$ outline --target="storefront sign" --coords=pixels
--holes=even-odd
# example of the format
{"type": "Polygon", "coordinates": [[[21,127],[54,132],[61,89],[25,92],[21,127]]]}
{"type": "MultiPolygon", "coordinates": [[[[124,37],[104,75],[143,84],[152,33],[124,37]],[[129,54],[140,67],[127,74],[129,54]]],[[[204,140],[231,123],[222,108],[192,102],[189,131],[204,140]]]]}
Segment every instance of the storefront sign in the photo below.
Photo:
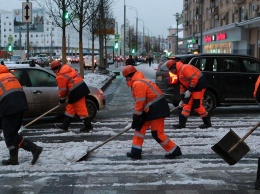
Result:
{"type": "Polygon", "coordinates": [[[210,36],[205,36],[204,39],[205,42],[212,42],[212,37],[210,36]]]}
{"type": "Polygon", "coordinates": [[[226,38],[226,33],[220,33],[216,35],[216,39],[217,41],[221,40],[225,40],[227,37],[226,38]]]}
{"type": "Polygon", "coordinates": [[[209,36],[205,36],[204,38],[204,42],[206,42],[219,41],[227,39],[227,37],[226,33],[220,33],[215,35],[209,36]]]}
{"type": "Polygon", "coordinates": [[[189,44],[193,43],[197,43],[197,40],[194,38],[190,39],[188,39],[187,42],[189,44]]]}

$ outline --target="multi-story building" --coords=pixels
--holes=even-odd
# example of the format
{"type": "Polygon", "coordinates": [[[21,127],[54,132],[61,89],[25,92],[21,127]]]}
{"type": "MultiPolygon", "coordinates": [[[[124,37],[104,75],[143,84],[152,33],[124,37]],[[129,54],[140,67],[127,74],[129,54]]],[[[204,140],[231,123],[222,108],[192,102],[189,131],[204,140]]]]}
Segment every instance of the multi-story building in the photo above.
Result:
{"type": "MultiPolygon", "coordinates": [[[[260,58],[260,29],[259,31],[260,23],[260,4],[259,0],[183,0],[183,14],[184,38],[189,39],[196,38],[197,42],[192,43],[196,49],[196,46],[200,52],[211,53],[231,53],[246,54],[260,58]]],[[[192,49],[188,50],[192,52],[192,49]]]]}
{"type": "MultiPolygon", "coordinates": [[[[38,9],[33,9],[32,14],[32,21],[29,25],[29,43],[30,55],[36,55],[40,53],[45,53],[55,55],[61,55],[62,45],[62,29],[55,26],[54,22],[46,15],[38,9]]],[[[27,50],[27,23],[22,22],[22,9],[15,9],[12,11],[8,11],[0,10],[0,44],[1,48],[6,49],[10,44],[14,49],[21,50],[27,50]]],[[[79,36],[76,30],[70,26],[66,26],[66,45],[68,54],[78,53],[79,40],[79,36]]],[[[83,49],[89,49],[91,45],[86,37],[83,37],[83,49]]]]}

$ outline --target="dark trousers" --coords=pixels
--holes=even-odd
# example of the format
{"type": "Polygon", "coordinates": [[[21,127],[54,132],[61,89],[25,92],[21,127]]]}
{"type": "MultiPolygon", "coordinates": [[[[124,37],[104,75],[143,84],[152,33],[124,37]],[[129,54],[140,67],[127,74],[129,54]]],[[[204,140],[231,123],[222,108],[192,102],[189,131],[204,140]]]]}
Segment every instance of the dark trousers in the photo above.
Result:
{"type": "Polygon", "coordinates": [[[22,142],[23,138],[22,136],[18,134],[18,132],[22,124],[23,115],[24,111],[17,113],[5,116],[1,118],[2,120],[2,125],[5,142],[7,147],[16,146],[14,147],[19,148],[19,144],[22,142]]]}

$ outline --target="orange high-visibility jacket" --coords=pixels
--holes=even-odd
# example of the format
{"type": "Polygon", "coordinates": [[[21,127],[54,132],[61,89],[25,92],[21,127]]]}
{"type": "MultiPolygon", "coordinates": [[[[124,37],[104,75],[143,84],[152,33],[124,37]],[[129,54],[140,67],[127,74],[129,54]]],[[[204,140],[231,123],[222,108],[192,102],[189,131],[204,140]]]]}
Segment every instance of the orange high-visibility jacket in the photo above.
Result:
{"type": "Polygon", "coordinates": [[[253,95],[255,99],[256,97],[256,93],[260,83],[260,76],[259,76],[255,84],[254,92],[253,95]]]}
{"type": "Polygon", "coordinates": [[[8,115],[13,114],[26,110],[28,106],[25,94],[22,87],[17,79],[14,75],[10,73],[7,67],[3,65],[0,65],[0,117],[8,115]]]}
{"type": "Polygon", "coordinates": [[[63,64],[59,72],[57,73],[56,80],[58,85],[59,93],[59,98],[61,99],[65,99],[67,95],[69,98],[69,103],[73,103],[77,101],[88,94],[89,92],[89,90],[86,84],[76,70],[70,67],[69,65],[65,64],[63,64]]]}
{"type": "Polygon", "coordinates": [[[16,77],[11,73],[9,71],[7,67],[3,65],[0,65],[0,101],[7,95],[11,93],[11,92],[18,91],[23,91],[22,87],[16,77]]]}
{"type": "MultiPolygon", "coordinates": [[[[199,69],[192,65],[186,64],[181,63],[183,62],[177,62],[176,65],[176,73],[178,77],[180,84],[180,94],[182,94],[187,90],[193,91],[197,86],[198,88],[198,83],[200,78],[204,77],[202,73],[199,69]]],[[[204,78],[203,81],[199,87],[200,89],[205,88],[206,88],[206,83],[202,83],[207,81],[204,78]]]]}
{"type": "Polygon", "coordinates": [[[159,118],[163,118],[168,116],[170,115],[169,108],[168,104],[162,92],[155,83],[145,78],[142,72],[137,71],[132,77],[131,80],[132,94],[135,100],[135,105],[134,114],[139,115],[141,115],[144,111],[146,114],[146,120],[151,120],[159,118]]]}

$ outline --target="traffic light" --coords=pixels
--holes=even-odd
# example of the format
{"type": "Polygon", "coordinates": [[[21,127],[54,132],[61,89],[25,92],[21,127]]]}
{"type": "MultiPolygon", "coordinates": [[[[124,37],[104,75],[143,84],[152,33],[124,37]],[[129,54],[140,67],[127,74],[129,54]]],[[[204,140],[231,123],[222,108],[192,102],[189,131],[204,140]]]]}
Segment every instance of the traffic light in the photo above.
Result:
{"type": "Polygon", "coordinates": [[[136,53],[135,52],[135,49],[132,49],[132,54],[136,53]]]}
{"type": "Polygon", "coordinates": [[[70,15],[68,11],[66,10],[64,13],[64,19],[67,20],[69,19],[70,15]]]}
{"type": "Polygon", "coordinates": [[[8,52],[12,52],[13,50],[12,45],[8,45],[8,50],[7,48],[8,52]]]}
{"type": "Polygon", "coordinates": [[[117,50],[119,46],[118,43],[118,41],[115,41],[114,48],[117,50]]]}

